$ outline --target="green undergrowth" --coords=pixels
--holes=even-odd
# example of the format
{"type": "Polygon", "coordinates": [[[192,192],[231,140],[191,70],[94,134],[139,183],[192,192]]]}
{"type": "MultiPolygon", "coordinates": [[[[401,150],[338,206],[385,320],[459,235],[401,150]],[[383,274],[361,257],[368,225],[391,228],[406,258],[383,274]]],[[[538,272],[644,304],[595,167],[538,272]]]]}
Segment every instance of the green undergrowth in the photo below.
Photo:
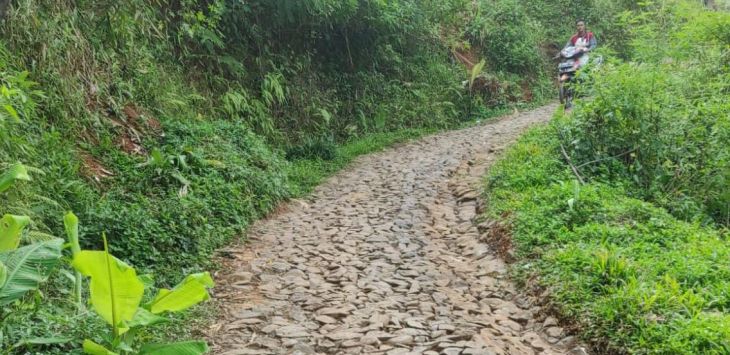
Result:
{"type": "Polygon", "coordinates": [[[644,354],[726,354],[730,351],[730,247],[727,242],[728,232],[677,219],[661,207],[629,196],[630,181],[595,179],[582,186],[561,158],[557,128],[563,117],[547,126],[531,130],[518,141],[490,171],[486,182],[490,209],[487,214],[493,218],[505,217],[510,227],[518,261],[513,268],[521,280],[526,281],[537,274],[539,285],[549,290],[557,312],[569,322],[577,325],[581,335],[601,352],[644,354]]]}
{"type": "MultiPolygon", "coordinates": [[[[346,166],[354,157],[425,134],[464,126],[476,118],[485,119],[528,101],[533,105],[553,95],[551,48],[561,44],[573,29],[569,20],[550,30],[560,36],[538,31],[522,37],[519,29],[537,30],[552,22],[557,13],[576,18],[581,11],[618,15],[623,6],[604,0],[560,0],[560,6],[524,6],[513,0],[479,1],[477,14],[472,0],[425,1],[255,0],[193,0],[126,1],[12,0],[0,23],[0,174],[18,162],[28,167],[31,181],[22,181],[0,197],[0,213],[28,216],[31,220],[21,244],[35,243],[40,236],[63,236],[62,215],[71,210],[80,218],[80,242],[83,249],[100,250],[102,232],[108,236],[110,252],[142,273],[155,273],[158,287],[172,287],[186,274],[216,267],[210,259],[215,250],[245,232],[247,226],[290,197],[303,196],[326,177],[346,166]],[[489,59],[480,73],[467,71],[454,55],[455,51],[489,59]],[[468,90],[462,82],[479,74],[479,84],[468,90]]],[[[98,338],[103,326],[87,312],[77,316],[69,302],[68,266],[57,267],[40,289],[0,310],[0,353],[69,353],[80,347],[78,339],[98,338]],[[59,344],[33,344],[57,337],[73,339],[59,344]]],[[[191,312],[169,327],[147,333],[150,337],[178,336],[205,319],[191,312]]],[[[597,34],[603,32],[607,21],[595,18],[597,34]]]]}

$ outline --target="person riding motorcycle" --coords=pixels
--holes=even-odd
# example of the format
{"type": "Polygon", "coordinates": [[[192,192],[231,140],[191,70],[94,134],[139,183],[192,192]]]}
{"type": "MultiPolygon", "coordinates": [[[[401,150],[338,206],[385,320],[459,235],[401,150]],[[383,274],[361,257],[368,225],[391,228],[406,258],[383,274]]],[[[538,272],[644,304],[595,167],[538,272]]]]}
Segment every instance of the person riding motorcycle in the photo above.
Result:
{"type": "Polygon", "coordinates": [[[586,30],[585,20],[576,20],[577,33],[570,38],[564,47],[564,48],[575,47],[576,51],[581,54],[578,60],[575,61],[575,70],[588,63],[588,56],[585,54],[595,49],[597,45],[597,40],[592,32],[586,30]]]}
{"type": "Polygon", "coordinates": [[[570,38],[563,49],[559,53],[556,58],[562,58],[558,66],[558,72],[559,94],[560,102],[564,104],[566,108],[570,108],[572,104],[573,92],[570,83],[573,81],[578,69],[588,64],[589,56],[586,54],[596,48],[597,42],[593,33],[586,30],[585,21],[579,19],[576,23],[578,32],[570,38]]]}

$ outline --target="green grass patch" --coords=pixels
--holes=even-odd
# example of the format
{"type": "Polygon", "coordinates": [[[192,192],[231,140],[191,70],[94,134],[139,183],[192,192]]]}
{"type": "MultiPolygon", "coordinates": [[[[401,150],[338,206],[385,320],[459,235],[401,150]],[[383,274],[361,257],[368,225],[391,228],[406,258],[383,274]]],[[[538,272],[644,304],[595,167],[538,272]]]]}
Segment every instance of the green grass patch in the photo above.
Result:
{"type": "Polygon", "coordinates": [[[730,350],[730,249],[727,230],[716,230],[699,224],[679,220],[660,207],[628,196],[627,183],[621,181],[577,183],[568,166],[562,162],[554,123],[549,126],[533,129],[520,139],[491,170],[486,180],[491,218],[508,215],[519,260],[514,269],[521,280],[526,280],[529,276],[538,275],[542,286],[549,288],[559,311],[563,316],[580,325],[584,337],[604,351],[610,349],[625,353],[727,354],[730,350]]]}

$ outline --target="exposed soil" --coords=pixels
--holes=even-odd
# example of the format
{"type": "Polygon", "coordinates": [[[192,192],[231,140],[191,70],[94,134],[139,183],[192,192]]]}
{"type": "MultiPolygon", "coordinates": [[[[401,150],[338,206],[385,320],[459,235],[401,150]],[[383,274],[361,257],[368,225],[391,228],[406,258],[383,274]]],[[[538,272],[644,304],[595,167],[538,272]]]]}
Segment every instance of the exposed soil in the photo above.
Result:
{"type": "Polygon", "coordinates": [[[252,227],[247,238],[251,241],[225,250],[226,266],[217,276],[216,298],[223,309],[221,318],[209,329],[208,338],[216,354],[338,354],[342,353],[415,354],[536,354],[583,353],[553,318],[544,318],[536,298],[519,293],[507,276],[507,267],[498,254],[505,255],[509,236],[494,223],[477,224],[480,178],[502,149],[530,125],[547,122],[556,106],[550,105],[530,112],[512,115],[496,122],[428,137],[383,152],[361,157],[349,168],[318,187],[310,198],[291,202],[278,213],[252,227]]]}

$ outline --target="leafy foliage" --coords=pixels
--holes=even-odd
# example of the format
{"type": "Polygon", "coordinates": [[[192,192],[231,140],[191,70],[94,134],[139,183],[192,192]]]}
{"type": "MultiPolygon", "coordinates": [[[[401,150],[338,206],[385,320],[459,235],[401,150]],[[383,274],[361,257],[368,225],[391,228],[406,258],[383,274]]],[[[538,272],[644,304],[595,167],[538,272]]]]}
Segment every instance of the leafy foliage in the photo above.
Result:
{"type": "Polygon", "coordinates": [[[721,12],[710,12],[684,2],[669,2],[647,8],[633,18],[635,39],[632,43],[637,61],[604,66],[589,88],[584,88],[593,98],[582,102],[565,128],[568,145],[576,162],[584,165],[583,170],[598,178],[621,177],[633,185],[632,193],[641,198],[652,200],[666,207],[676,215],[687,220],[698,219],[706,223],[714,222],[727,225],[730,221],[730,196],[727,188],[730,175],[730,151],[727,146],[730,123],[730,106],[726,99],[730,89],[728,51],[730,40],[725,29],[730,27],[730,14],[721,12]]]}
{"type": "Polygon", "coordinates": [[[630,61],[612,60],[595,71],[578,87],[583,96],[569,116],[558,114],[550,126],[530,132],[492,169],[488,182],[492,217],[509,215],[513,239],[522,260],[514,270],[526,280],[536,280],[549,289],[560,315],[580,324],[584,336],[599,350],[632,353],[727,354],[730,324],[726,299],[730,249],[727,245],[728,201],[728,121],[730,110],[726,99],[728,92],[728,13],[709,11],[690,1],[643,2],[621,16],[626,45],[621,54],[630,61]],[[568,150],[575,172],[563,162],[562,149],[568,150]],[[574,174],[580,174],[588,183],[580,186],[574,174]]]}
{"type": "MultiPolygon", "coordinates": [[[[213,287],[213,281],[208,273],[190,275],[179,285],[172,290],[161,289],[156,297],[144,308],[139,308],[144,294],[145,286],[142,280],[136,275],[136,270],[109,254],[106,236],[104,236],[104,251],[81,251],[74,256],[72,266],[86,276],[91,277],[90,299],[96,311],[112,328],[113,340],[109,342],[111,346],[111,350],[87,338],[83,344],[84,351],[89,354],[115,354],[117,350],[126,353],[135,348],[134,333],[143,327],[161,323],[168,320],[155,314],[165,312],[179,312],[209,298],[207,288],[213,287]]],[[[208,351],[207,343],[200,341],[183,342],[164,344],[145,344],[139,350],[139,354],[202,354],[208,351]]]]}
{"type": "Polygon", "coordinates": [[[557,131],[565,118],[559,118],[548,127],[534,129],[521,138],[491,170],[487,181],[490,204],[489,217],[509,215],[513,241],[520,259],[514,270],[524,280],[549,289],[553,301],[561,315],[580,326],[582,335],[599,350],[633,353],[718,354],[726,352],[730,317],[727,312],[728,263],[730,250],[726,242],[727,231],[717,230],[678,220],[661,208],[649,203],[627,196],[627,190],[618,185],[594,181],[582,186],[576,191],[575,177],[561,156],[557,131]]]}
{"type": "MultiPolygon", "coordinates": [[[[532,5],[499,0],[494,7],[481,0],[479,18],[472,17],[474,1],[256,0],[66,1],[14,0],[0,27],[0,163],[1,169],[22,162],[35,180],[3,193],[0,215],[30,216],[32,229],[20,238],[38,240],[66,232],[75,251],[101,249],[101,241],[82,236],[109,233],[109,253],[143,273],[155,272],[161,286],[168,288],[191,270],[210,265],[211,252],[244,231],[252,221],[266,214],[281,200],[304,193],[357,155],[434,130],[455,127],[474,117],[486,118],[522,101],[538,102],[552,96],[543,43],[561,41],[572,30],[561,26],[555,37],[523,29],[546,28],[547,16],[532,5]],[[477,57],[489,57],[482,72],[494,85],[473,95],[461,84],[470,77],[451,57],[455,48],[472,46],[501,52],[477,51],[477,57]],[[72,209],[85,224],[75,230],[73,221],[58,218],[72,209]],[[518,21],[523,30],[504,25],[503,18],[518,21]]],[[[1,346],[18,343],[17,351],[66,353],[81,343],[30,341],[45,338],[92,338],[99,346],[109,347],[99,336],[106,325],[79,307],[81,278],[64,269],[52,276],[34,299],[26,298],[0,311],[1,346]]],[[[136,334],[147,343],[158,343],[162,335],[136,334]]],[[[142,303],[152,301],[147,290],[142,303]]]]}
{"type": "Polygon", "coordinates": [[[144,286],[137,276],[135,270],[126,264],[110,255],[105,251],[82,251],[74,257],[72,265],[84,275],[91,278],[90,289],[91,295],[90,299],[95,310],[105,321],[116,329],[121,328],[121,333],[127,330],[121,325],[125,322],[131,321],[137,310],[137,305],[141,302],[144,290],[144,286]]]}
{"type": "Polygon", "coordinates": [[[4,265],[5,273],[4,282],[0,286],[0,305],[5,306],[21,298],[29,291],[36,290],[41,282],[46,280],[51,270],[58,264],[61,254],[62,240],[57,239],[49,241],[33,244],[8,252],[0,252],[0,262],[4,265]]]}

